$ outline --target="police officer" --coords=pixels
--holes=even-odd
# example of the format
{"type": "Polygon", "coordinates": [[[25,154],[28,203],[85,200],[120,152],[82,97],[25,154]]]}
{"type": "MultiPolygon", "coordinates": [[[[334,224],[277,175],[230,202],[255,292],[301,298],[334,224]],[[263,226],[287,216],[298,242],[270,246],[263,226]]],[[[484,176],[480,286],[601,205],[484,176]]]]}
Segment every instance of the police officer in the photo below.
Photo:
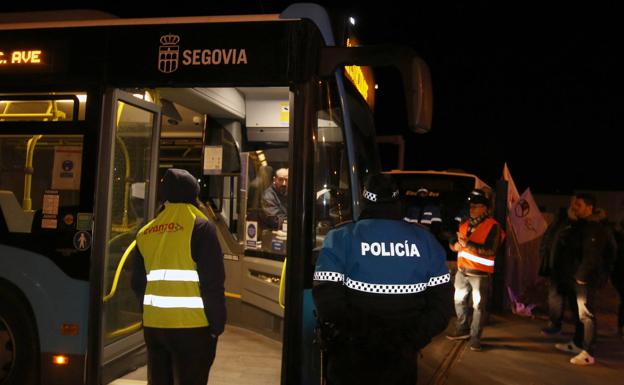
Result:
{"type": "MultiPolygon", "coordinates": [[[[427,188],[419,187],[415,194],[414,204],[407,208],[405,220],[409,222],[421,224],[431,229],[432,233],[437,235],[442,225],[442,218],[439,206],[433,202],[430,192],[427,188]]],[[[406,195],[412,192],[409,190],[406,195]]]]}
{"type": "Polygon", "coordinates": [[[455,330],[446,337],[452,340],[470,339],[470,349],[474,351],[481,351],[482,347],[480,341],[485,318],[485,313],[489,296],[489,291],[491,276],[494,271],[496,252],[504,236],[500,224],[488,214],[489,200],[484,191],[479,188],[471,191],[467,199],[469,204],[469,217],[460,224],[457,236],[450,240],[449,246],[454,251],[458,252],[458,270],[456,274],[454,283],[455,291],[454,298],[457,321],[455,330]],[[472,293],[472,304],[473,310],[472,321],[469,325],[468,297],[472,293]]]}
{"type": "Polygon", "coordinates": [[[418,351],[430,342],[431,338],[445,329],[451,314],[452,305],[449,273],[445,263],[446,257],[445,251],[432,234],[422,226],[403,221],[398,188],[389,175],[376,174],[368,177],[362,195],[362,209],[359,220],[345,224],[328,232],[318,258],[314,275],[313,295],[322,328],[327,357],[327,376],[331,385],[358,384],[415,384],[417,379],[416,359],[418,351]]]}
{"type": "Polygon", "coordinates": [[[156,218],[143,227],[137,234],[137,249],[133,277],[133,288],[142,297],[144,334],[148,352],[148,382],[152,385],[205,385],[208,380],[209,371],[215,357],[218,336],[223,332],[226,316],[224,292],[224,281],[225,277],[223,259],[214,226],[196,206],[199,187],[197,180],[188,171],[174,168],[167,170],[161,182],[162,195],[166,201],[163,209],[156,218]]]}

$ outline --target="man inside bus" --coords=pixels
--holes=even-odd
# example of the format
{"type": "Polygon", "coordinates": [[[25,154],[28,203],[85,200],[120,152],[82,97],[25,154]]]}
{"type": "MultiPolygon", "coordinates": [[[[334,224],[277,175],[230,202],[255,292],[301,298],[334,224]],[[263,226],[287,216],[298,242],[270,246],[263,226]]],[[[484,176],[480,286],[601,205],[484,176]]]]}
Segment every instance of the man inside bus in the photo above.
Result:
{"type": "Polygon", "coordinates": [[[288,181],[288,168],[279,168],[273,177],[272,184],[264,191],[261,203],[264,214],[265,224],[272,229],[281,229],[283,223],[287,218],[287,203],[288,181]]]}
{"type": "Polygon", "coordinates": [[[224,287],[225,275],[223,257],[214,226],[196,206],[197,198],[200,188],[196,178],[187,171],[173,168],[166,171],[161,181],[161,190],[165,203],[163,210],[137,233],[137,240],[132,277],[132,286],[143,304],[143,316],[144,336],[148,353],[148,382],[152,385],[171,385],[178,384],[204,385],[208,382],[209,371],[215,357],[218,336],[223,332],[226,318],[224,287]]]}
{"type": "Polygon", "coordinates": [[[446,266],[445,250],[428,230],[404,221],[397,187],[390,175],[377,174],[369,177],[362,192],[362,211],[357,222],[345,222],[327,234],[317,260],[312,291],[319,318],[321,347],[327,355],[327,378],[332,385],[356,384],[361,385],[393,385],[416,384],[418,351],[427,345],[433,337],[445,329],[451,316],[452,305],[450,275],[446,266]]]}

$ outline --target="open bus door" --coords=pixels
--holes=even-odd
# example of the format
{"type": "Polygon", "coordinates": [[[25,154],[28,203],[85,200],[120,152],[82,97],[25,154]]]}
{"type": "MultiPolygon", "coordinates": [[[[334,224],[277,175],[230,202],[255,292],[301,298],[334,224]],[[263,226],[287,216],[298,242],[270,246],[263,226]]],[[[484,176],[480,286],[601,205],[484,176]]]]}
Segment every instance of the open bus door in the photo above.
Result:
{"type": "Polygon", "coordinates": [[[128,360],[135,358],[140,359],[139,354],[143,348],[142,317],[142,306],[131,288],[131,266],[127,262],[136,233],[154,214],[156,196],[158,143],[160,128],[160,106],[118,89],[106,92],[103,107],[103,118],[100,138],[94,230],[92,276],[104,278],[91,280],[90,340],[88,353],[91,357],[87,383],[96,383],[99,377],[104,384],[119,376],[128,366],[128,360]],[[125,360],[122,368],[115,365],[125,360]]]}

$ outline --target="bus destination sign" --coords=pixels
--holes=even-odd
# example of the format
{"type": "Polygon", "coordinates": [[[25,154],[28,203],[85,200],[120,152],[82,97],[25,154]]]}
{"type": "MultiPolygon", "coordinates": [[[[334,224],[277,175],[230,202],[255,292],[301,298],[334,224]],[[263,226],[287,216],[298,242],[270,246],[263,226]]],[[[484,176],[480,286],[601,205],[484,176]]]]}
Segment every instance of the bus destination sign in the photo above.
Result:
{"type": "Polygon", "coordinates": [[[40,66],[45,64],[46,52],[40,49],[30,49],[22,50],[18,49],[12,50],[4,50],[0,49],[0,67],[13,67],[36,66],[40,66]]]}

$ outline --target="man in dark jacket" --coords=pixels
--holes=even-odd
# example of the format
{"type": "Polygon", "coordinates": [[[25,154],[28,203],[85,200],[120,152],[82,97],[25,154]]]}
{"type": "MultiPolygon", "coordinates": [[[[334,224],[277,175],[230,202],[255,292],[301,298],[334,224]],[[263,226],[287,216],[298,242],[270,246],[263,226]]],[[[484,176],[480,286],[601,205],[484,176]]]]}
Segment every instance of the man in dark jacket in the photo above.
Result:
{"type": "Polygon", "coordinates": [[[276,171],[271,184],[263,193],[261,203],[264,214],[265,222],[266,225],[273,229],[281,229],[284,222],[287,218],[287,203],[288,181],[288,169],[284,168],[281,168],[276,171]]]}
{"type": "Polygon", "coordinates": [[[198,181],[184,169],[168,169],[161,182],[165,204],[164,209],[137,233],[137,242],[133,270],[133,289],[142,300],[144,333],[148,354],[148,382],[152,385],[205,385],[208,380],[209,371],[215,357],[218,336],[223,332],[226,318],[224,291],[225,276],[223,258],[214,226],[195,205],[199,191],[198,181]]]}
{"type": "Polygon", "coordinates": [[[429,343],[430,339],[445,329],[451,315],[452,304],[449,272],[445,263],[445,251],[432,234],[423,227],[403,221],[397,186],[389,175],[372,175],[367,181],[363,190],[363,208],[359,219],[331,230],[324,241],[316,266],[314,277],[313,295],[327,348],[328,361],[327,376],[331,385],[357,384],[362,385],[394,385],[415,384],[417,379],[417,352],[429,343]]]}
{"type": "MultiPolygon", "coordinates": [[[[572,205],[576,196],[572,196],[569,207],[561,212],[545,232],[540,245],[540,251],[541,263],[539,272],[540,276],[548,277],[549,284],[548,295],[549,325],[541,330],[544,335],[555,335],[560,333],[563,319],[565,301],[569,301],[571,312],[578,313],[573,276],[578,263],[574,259],[574,255],[569,246],[571,242],[569,238],[573,225],[576,221],[576,217],[572,210],[572,205]]],[[[583,341],[575,341],[579,346],[583,341]]]]}
{"type": "Polygon", "coordinates": [[[570,353],[577,354],[569,361],[574,365],[591,365],[595,363],[594,352],[594,346],[596,337],[595,300],[596,290],[607,281],[609,261],[614,259],[615,248],[613,236],[604,223],[606,216],[603,210],[596,208],[596,199],[593,194],[577,194],[572,206],[574,213],[578,219],[572,227],[569,239],[572,243],[570,249],[578,263],[574,274],[576,298],[578,309],[578,321],[576,321],[576,329],[573,341],[583,341],[581,346],[573,342],[555,345],[557,349],[570,353]]]}

